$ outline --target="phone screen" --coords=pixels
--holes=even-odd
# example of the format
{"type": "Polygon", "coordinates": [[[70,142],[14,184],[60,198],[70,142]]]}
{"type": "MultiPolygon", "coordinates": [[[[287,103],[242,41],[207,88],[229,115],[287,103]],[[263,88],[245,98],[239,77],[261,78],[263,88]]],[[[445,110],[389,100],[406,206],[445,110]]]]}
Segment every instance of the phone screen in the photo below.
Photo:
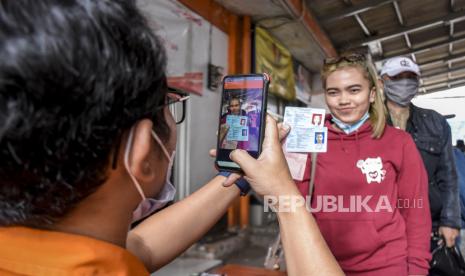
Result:
{"type": "Polygon", "coordinates": [[[263,75],[250,75],[248,76],[226,76],[223,81],[223,91],[221,105],[218,135],[217,158],[217,165],[221,168],[236,170],[240,167],[229,158],[230,152],[236,149],[240,149],[247,150],[251,156],[257,158],[261,151],[261,142],[263,134],[262,128],[262,124],[264,120],[264,113],[266,102],[266,88],[268,83],[263,75]]]}

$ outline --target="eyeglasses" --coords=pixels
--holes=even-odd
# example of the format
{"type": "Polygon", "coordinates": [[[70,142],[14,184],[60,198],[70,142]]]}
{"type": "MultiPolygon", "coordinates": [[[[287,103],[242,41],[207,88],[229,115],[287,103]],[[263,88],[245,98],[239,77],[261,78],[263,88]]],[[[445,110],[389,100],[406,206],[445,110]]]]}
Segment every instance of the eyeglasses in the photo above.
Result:
{"type": "MultiPolygon", "coordinates": [[[[184,121],[185,117],[185,110],[186,100],[190,98],[190,97],[187,93],[175,88],[171,87],[167,87],[166,97],[165,99],[165,103],[161,105],[156,107],[153,111],[154,112],[161,110],[166,106],[168,106],[171,113],[176,123],[176,124],[180,124],[184,121]]],[[[112,168],[116,170],[117,160],[118,154],[121,141],[121,137],[119,137],[116,144],[116,151],[114,155],[113,154],[112,168]]]]}
{"type": "Polygon", "coordinates": [[[191,97],[185,92],[178,89],[172,87],[168,87],[167,90],[165,102],[163,105],[156,107],[154,111],[157,111],[164,108],[166,106],[168,106],[171,113],[176,123],[176,124],[180,124],[184,121],[185,117],[186,104],[186,100],[191,97]]]}
{"type": "Polygon", "coordinates": [[[332,57],[324,59],[324,65],[332,65],[337,64],[343,61],[345,61],[351,63],[361,63],[366,61],[366,59],[365,55],[356,53],[354,53],[347,55],[343,55],[339,57],[332,57]]]}

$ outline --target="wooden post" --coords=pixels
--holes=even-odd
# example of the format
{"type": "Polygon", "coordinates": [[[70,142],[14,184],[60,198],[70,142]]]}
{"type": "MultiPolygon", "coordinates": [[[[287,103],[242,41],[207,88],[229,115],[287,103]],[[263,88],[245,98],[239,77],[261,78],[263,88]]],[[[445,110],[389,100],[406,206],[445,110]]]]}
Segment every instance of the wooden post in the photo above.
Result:
{"type": "MultiPolygon", "coordinates": [[[[242,41],[241,54],[242,70],[241,70],[243,74],[247,74],[251,73],[251,63],[252,55],[251,48],[251,18],[248,16],[244,16],[242,19],[242,35],[241,37],[242,41]]],[[[250,205],[250,196],[249,195],[240,198],[240,227],[244,228],[248,227],[249,223],[250,205]]]]}
{"type": "MultiPolygon", "coordinates": [[[[238,30],[239,24],[239,20],[238,16],[233,14],[229,15],[228,38],[228,74],[238,74],[240,66],[237,61],[240,54],[240,49],[238,46],[239,39],[240,39],[238,30]]],[[[228,209],[227,213],[228,215],[228,228],[235,227],[239,222],[239,199],[236,199],[231,205],[228,209]]]]}

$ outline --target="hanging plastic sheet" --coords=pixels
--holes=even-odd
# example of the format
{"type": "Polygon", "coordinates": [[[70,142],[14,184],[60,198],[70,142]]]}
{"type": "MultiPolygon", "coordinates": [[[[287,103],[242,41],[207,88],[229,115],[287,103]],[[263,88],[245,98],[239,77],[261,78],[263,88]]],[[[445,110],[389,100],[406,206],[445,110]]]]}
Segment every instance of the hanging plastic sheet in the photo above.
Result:
{"type": "Polygon", "coordinates": [[[205,62],[208,57],[198,53],[200,49],[208,49],[209,33],[210,24],[196,14],[187,9],[176,1],[165,0],[161,1],[139,0],[138,5],[145,15],[151,26],[155,31],[164,41],[169,61],[167,71],[169,85],[187,92],[203,95],[204,86],[204,77],[206,73],[206,66],[205,62]]]}

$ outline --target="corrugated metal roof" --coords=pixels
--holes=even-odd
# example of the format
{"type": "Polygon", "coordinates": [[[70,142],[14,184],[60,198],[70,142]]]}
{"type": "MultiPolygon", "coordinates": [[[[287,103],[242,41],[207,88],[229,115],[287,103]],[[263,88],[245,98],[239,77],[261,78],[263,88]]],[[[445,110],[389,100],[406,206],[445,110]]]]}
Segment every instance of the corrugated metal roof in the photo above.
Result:
{"type": "Polygon", "coordinates": [[[386,58],[401,55],[408,56],[416,60],[420,67],[423,76],[421,92],[427,93],[458,86],[465,85],[465,0],[324,0],[305,0],[318,19],[339,52],[352,48],[363,46],[368,46],[379,68],[386,58]]]}
{"type": "MultiPolygon", "coordinates": [[[[400,55],[409,56],[419,64],[423,76],[421,91],[427,93],[458,86],[465,85],[463,78],[465,74],[465,0],[303,0],[306,6],[316,17],[319,25],[324,29],[333,44],[339,52],[367,46],[379,69],[386,58],[400,55]]],[[[315,40],[295,17],[290,16],[283,4],[291,0],[215,0],[234,12],[240,14],[251,15],[254,22],[268,28],[272,34],[288,47],[292,54],[311,71],[318,72],[325,54],[315,40]]]]}

